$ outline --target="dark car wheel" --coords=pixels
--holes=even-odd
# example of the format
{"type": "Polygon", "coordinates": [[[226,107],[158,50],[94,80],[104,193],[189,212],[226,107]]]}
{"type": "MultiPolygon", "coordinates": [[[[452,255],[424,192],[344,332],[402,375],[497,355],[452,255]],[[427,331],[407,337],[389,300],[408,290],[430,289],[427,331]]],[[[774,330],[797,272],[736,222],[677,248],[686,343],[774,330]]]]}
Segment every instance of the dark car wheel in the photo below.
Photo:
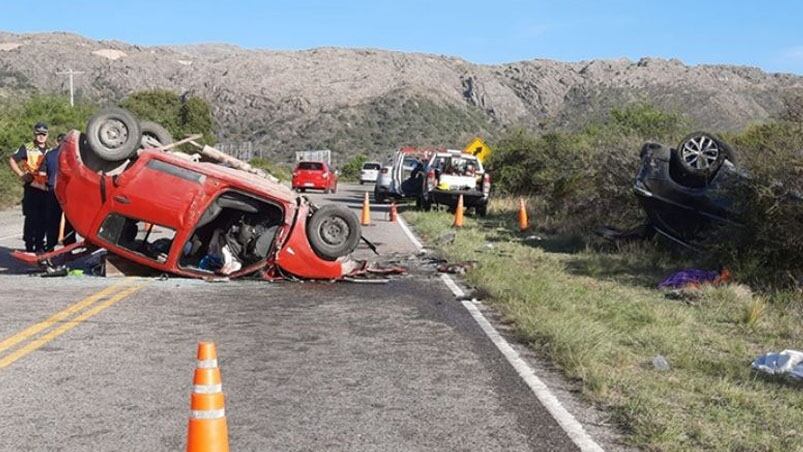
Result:
{"type": "Polygon", "coordinates": [[[713,135],[703,132],[695,132],[685,137],[674,151],[672,158],[674,158],[683,172],[690,175],[700,177],[706,177],[717,171],[725,159],[735,162],[733,152],[728,145],[713,135]]]}
{"type": "Polygon", "coordinates": [[[160,124],[150,121],[141,121],[140,125],[142,132],[141,147],[146,148],[150,148],[161,147],[173,143],[172,135],[162,126],[160,124]]]}
{"type": "Polygon", "coordinates": [[[307,225],[307,231],[310,244],[315,252],[323,259],[332,260],[348,255],[355,250],[359,242],[361,233],[358,218],[348,207],[330,204],[320,208],[313,213],[307,225]]]}
{"type": "Polygon", "coordinates": [[[100,158],[107,161],[122,161],[130,157],[140,146],[142,132],[139,122],[132,114],[122,108],[107,108],[102,110],[89,119],[86,131],[87,142],[92,151],[100,158]]]}
{"type": "Polygon", "coordinates": [[[476,210],[476,214],[480,217],[486,217],[487,215],[487,205],[480,205],[482,206],[477,206],[475,210],[476,210]]]}

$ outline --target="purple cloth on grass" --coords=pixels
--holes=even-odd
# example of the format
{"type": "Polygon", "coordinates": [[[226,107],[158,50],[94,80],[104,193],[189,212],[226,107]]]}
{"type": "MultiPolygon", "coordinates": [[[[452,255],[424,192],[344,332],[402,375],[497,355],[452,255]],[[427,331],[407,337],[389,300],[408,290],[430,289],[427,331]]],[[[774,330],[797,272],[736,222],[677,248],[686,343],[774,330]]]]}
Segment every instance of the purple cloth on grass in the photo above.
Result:
{"type": "Polygon", "coordinates": [[[684,269],[673,274],[662,281],[658,286],[660,288],[682,288],[689,285],[700,284],[707,282],[713,282],[719,277],[719,273],[715,271],[710,271],[695,269],[684,269]]]}

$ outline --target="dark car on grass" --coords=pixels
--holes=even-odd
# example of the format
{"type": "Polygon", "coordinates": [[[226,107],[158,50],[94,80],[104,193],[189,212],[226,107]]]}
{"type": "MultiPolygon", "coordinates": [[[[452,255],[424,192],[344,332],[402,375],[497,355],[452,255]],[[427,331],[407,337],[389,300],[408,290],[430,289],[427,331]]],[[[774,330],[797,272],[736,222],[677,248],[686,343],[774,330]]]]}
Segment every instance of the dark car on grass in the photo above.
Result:
{"type": "Polygon", "coordinates": [[[648,218],[649,226],[656,232],[684,246],[694,248],[704,247],[707,241],[718,239],[716,232],[723,225],[739,225],[739,210],[735,201],[739,185],[747,180],[747,174],[737,166],[735,152],[720,138],[706,132],[695,132],[684,138],[675,149],[658,143],[645,143],[640,152],[641,163],[634,185],[634,190],[648,218]]]}

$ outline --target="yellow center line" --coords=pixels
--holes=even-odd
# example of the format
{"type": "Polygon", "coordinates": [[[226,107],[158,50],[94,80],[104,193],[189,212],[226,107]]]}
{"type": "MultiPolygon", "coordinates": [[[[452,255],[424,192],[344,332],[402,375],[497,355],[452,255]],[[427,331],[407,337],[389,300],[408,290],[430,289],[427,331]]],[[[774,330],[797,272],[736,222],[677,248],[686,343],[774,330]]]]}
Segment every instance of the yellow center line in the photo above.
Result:
{"type": "Polygon", "coordinates": [[[86,320],[101,312],[107,308],[142,288],[143,285],[130,287],[115,295],[107,300],[88,310],[68,322],[63,324],[29,343],[17,350],[0,359],[0,369],[4,368],[21,358],[38,349],[59,336],[69,331],[79,325],[86,320]]]}
{"type": "Polygon", "coordinates": [[[67,318],[69,316],[91,305],[97,301],[119,289],[126,281],[124,280],[112,285],[77,302],[43,321],[33,325],[18,333],[0,342],[0,353],[10,348],[32,336],[67,318]]]}

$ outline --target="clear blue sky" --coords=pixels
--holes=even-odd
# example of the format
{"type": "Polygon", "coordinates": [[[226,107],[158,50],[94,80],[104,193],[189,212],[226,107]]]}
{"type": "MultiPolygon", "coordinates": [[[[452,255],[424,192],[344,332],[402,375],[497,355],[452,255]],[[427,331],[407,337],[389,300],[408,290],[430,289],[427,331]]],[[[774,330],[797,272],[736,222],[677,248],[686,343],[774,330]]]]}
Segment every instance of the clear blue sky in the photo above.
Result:
{"type": "Polygon", "coordinates": [[[803,73],[803,1],[781,0],[772,1],[602,0],[566,0],[410,1],[364,0],[345,2],[319,0],[275,1],[199,0],[183,2],[141,0],[132,2],[75,0],[0,0],[0,30],[16,32],[68,31],[99,39],[115,39],[143,45],[219,42],[233,43],[247,48],[302,49],[324,46],[377,48],[451,55],[480,63],[499,63],[538,58],[574,61],[581,59],[653,56],[680,59],[687,63],[727,63],[757,66],[769,71],[803,73]]]}

